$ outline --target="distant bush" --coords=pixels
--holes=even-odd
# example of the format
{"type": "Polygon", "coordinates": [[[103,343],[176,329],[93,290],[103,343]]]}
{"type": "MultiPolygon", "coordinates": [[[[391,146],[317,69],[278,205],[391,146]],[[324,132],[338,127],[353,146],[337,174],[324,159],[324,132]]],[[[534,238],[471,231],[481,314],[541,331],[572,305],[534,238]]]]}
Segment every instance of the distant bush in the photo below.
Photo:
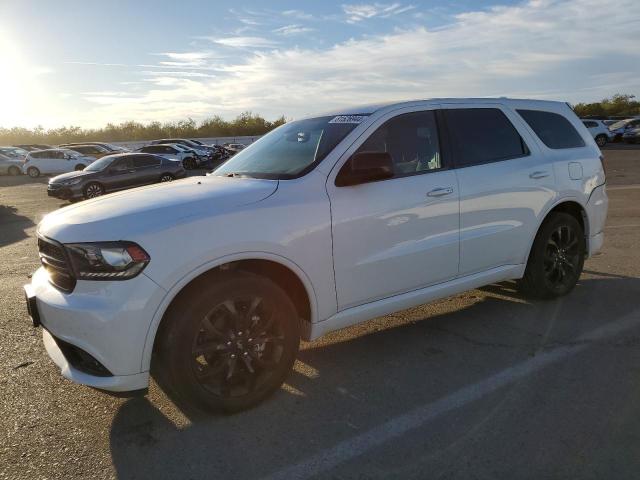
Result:
{"type": "Polygon", "coordinates": [[[585,104],[585,103],[576,104],[573,108],[578,116],[583,117],[591,115],[602,116],[620,116],[631,117],[640,115],[640,102],[635,99],[635,95],[625,94],[617,94],[612,97],[603,99],[599,102],[585,104]]]}
{"type": "Polygon", "coordinates": [[[124,122],[119,124],[107,124],[104,128],[96,129],[86,129],[76,126],[63,127],[45,130],[42,126],[32,129],[16,127],[12,128],[0,128],[0,145],[39,143],[55,145],[63,143],[89,141],[109,142],[140,141],[171,137],[201,138],[235,136],[253,136],[262,135],[287,122],[283,116],[274,121],[268,121],[259,115],[255,115],[250,112],[244,112],[233,120],[227,121],[218,116],[210,118],[198,123],[191,118],[175,122],[153,122],[146,124],[133,121],[124,122]]]}

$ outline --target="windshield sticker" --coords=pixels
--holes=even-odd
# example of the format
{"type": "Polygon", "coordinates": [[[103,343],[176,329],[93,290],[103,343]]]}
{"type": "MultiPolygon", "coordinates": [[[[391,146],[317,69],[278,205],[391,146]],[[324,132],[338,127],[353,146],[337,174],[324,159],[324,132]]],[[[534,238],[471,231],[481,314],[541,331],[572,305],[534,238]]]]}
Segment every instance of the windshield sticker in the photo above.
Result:
{"type": "Polygon", "coordinates": [[[332,123],[351,124],[360,124],[368,117],[363,115],[340,115],[335,117],[327,123],[334,124],[332,123]]]}

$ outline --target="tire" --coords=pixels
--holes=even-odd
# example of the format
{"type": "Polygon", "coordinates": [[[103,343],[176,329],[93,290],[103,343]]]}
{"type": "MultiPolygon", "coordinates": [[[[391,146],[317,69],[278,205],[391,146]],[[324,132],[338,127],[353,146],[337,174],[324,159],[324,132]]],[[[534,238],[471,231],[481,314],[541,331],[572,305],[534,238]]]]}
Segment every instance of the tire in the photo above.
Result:
{"type": "Polygon", "coordinates": [[[169,182],[174,180],[174,176],[173,175],[168,173],[165,173],[161,175],[159,181],[160,183],[169,182]]]}
{"type": "Polygon", "coordinates": [[[30,167],[27,169],[27,173],[29,177],[33,178],[37,178],[40,176],[40,172],[38,168],[34,167],[30,167]]]}
{"type": "Polygon", "coordinates": [[[74,170],[77,171],[81,171],[85,169],[86,167],[86,166],[82,164],[79,164],[75,166],[74,170]]]}
{"type": "Polygon", "coordinates": [[[8,170],[8,174],[11,176],[17,176],[21,174],[21,172],[19,168],[15,166],[10,166],[8,170]]]}
{"type": "Polygon", "coordinates": [[[191,157],[190,157],[183,159],[183,166],[185,169],[186,170],[191,170],[196,168],[196,164],[195,160],[191,157]]]}
{"type": "Polygon", "coordinates": [[[548,299],[556,298],[567,294],[573,290],[582,272],[585,258],[586,246],[583,229],[578,221],[571,215],[559,212],[550,214],[539,229],[530,253],[524,276],[519,282],[520,290],[524,293],[535,298],[548,299]]]}
{"type": "Polygon", "coordinates": [[[608,139],[606,135],[602,134],[595,136],[595,141],[598,146],[601,147],[605,146],[607,143],[608,139]]]}
{"type": "Polygon", "coordinates": [[[94,198],[100,196],[101,196],[105,193],[104,188],[100,183],[96,182],[89,182],[85,187],[83,191],[84,197],[86,199],[94,198]]]}
{"type": "Polygon", "coordinates": [[[300,338],[298,317],[295,307],[283,290],[269,279],[246,272],[232,272],[216,278],[205,278],[172,305],[165,315],[158,341],[158,375],[178,400],[192,407],[229,413],[242,411],[258,404],[280,387],[291,370],[298,351],[300,338]],[[265,340],[260,344],[255,338],[265,340]]]}

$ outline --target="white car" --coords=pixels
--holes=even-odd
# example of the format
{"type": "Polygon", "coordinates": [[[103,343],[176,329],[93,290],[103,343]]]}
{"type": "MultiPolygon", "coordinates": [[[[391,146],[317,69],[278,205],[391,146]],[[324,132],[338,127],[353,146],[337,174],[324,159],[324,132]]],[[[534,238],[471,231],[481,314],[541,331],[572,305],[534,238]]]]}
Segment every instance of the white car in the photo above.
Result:
{"type": "Polygon", "coordinates": [[[186,170],[197,168],[200,164],[200,157],[193,151],[181,145],[175,144],[155,144],[142,147],[137,150],[138,152],[154,154],[168,159],[182,162],[183,166],[186,170]]]}
{"type": "Polygon", "coordinates": [[[602,120],[586,119],[582,119],[582,121],[585,126],[589,131],[593,137],[596,143],[600,147],[606,146],[606,143],[613,141],[615,138],[615,134],[611,132],[606,124],[602,120]]]}
{"type": "Polygon", "coordinates": [[[640,118],[628,118],[630,119],[621,120],[609,126],[609,130],[616,140],[622,139],[624,134],[628,131],[640,127],[640,118]]]}
{"type": "Polygon", "coordinates": [[[29,152],[24,161],[22,168],[23,172],[33,178],[36,178],[43,174],[58,174],[82,170],[97,159],[91,156],[86,156],[72,150],[64,149],[49,149],[29,152]]]}
{"type": "Polygon", "coordinates": [[[287,123],[259,139],[209,175],[97,198],[48,214],[37,227],[41,266],[24,290],[33,324],[42,325],[45,349],[68,380],[118,392],[147,389],[152,361],[163,382],[184,401],[207,408],[236,411],[255,405],[281,386],[296,359],[300,338],[310,340],[369,319],[496,282],[518,279],[523,292],[549,300],[569,293],[577,283],[585,258],[601,250],[608,204],[601,153],[587,129],[564,102],[499,99],[438,99],[359,107],[287,123]]]}

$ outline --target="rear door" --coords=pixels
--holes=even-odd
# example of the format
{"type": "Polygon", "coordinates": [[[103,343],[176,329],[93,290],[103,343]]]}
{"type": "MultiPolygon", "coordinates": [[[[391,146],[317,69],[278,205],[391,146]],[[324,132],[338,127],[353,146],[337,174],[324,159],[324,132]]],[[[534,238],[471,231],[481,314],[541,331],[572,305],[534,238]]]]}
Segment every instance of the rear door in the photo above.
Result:
{"type": "Polygon", "coordinates": [[[137,177],[133,162],[132,157],[125,156],[117,159],[113,163],[109,168],[108,173],[105,177],[104,182],[107,187],[107,190],[116,190],[128,188],[136,185],[136,179],[137,177]]]}
{"type": "Polygon", "coordinates": [[[132,157],[133,161],[133,165],[135,172],[135,185],[141,185],[158,182],[161,174],[160,168],[161,166],[161,159],[153,155],[139,155],[132,157]]]}
{"type": "Polygon", "coordinates": [[[447,104],[444,111],[455,162],[460,196],[460,275],[467,275],[502,266],[523,264],[526,260],[529,247],[537,229],[539,215],[555,197],[555,181],[553,165],[542,153],[522,120],[511,110],[499,104],[447,104]]]}

